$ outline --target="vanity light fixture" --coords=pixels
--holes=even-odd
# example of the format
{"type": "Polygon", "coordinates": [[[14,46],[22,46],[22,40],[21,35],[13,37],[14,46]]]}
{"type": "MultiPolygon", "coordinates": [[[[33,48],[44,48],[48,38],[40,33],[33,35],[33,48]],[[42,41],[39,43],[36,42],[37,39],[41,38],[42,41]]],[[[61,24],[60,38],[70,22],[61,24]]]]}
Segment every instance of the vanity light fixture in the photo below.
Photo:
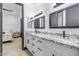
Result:
{"type": "Polygon", "coordinates": [[[34,17],[36,17],[44,13],[43,12],[42,10],[41,12],[35,15],[34,17]]]}
{"type": "Polygon", "coordinates": [[[14,11],[6,8],[2,8],[2,12],[3,10],[6,11],[14,13],[13,14],[17,13],[14,11]]]}
{"type": "Polygon", "coordinates": [[[53,2],[52,7],[55,8],[65,3],[54,3],[53,2]]]}
{"type": "Polygon", "coordinates": [[[7,8],[2,8],[2,10],[9,11],[9,12],[13,12],[13,10],[5,9],[7,8]]]}

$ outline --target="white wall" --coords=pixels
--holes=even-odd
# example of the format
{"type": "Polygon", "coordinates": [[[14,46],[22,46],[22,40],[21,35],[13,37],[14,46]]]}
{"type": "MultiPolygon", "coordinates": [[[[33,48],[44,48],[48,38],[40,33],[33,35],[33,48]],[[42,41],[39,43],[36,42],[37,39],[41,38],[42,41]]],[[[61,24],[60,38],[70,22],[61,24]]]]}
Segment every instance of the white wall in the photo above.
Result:
{"type": "MultiPolygon", "coordinates": [[[[39,3],[34,3],[36,4],[24,4],[24,14],[25,26],[26,24],[25,28],[25,32],[30,29],[27,28],[27,17],[30,16],[34,16],[37,12],[38,14],[40,10],[43,10],[44,11],[45,19],[45,29],[37,29],[41,31],[46,31],[50,32],[54,33],[52,32],[58,33],[56,32],[62,33],[63,30],[67,31],[66,32],[66,33],[71,34],[75,34],[75,33],[79,35],[79,28],[54,28],[50,29],[49,26],[49,14],[60,9],[67,7],[67,5],[73,5],[70,3],[71,4],[66,4],[62,6],[61,6],[58,8],[54,10],[52,7],[52,2],[51,4],[49,3],[41,3],[43,4],[39,3]]],[[[74,4],[74,3],[73,2],[73,4],[74,4]]],[[[33,29],[32,28],[32,30],[33,30],[33,29]]]]}
{"type": "Polygon", "coordinates": [[[3,3],[3,8],[14,11],[12,12],[3,10],[3,31],[6,32],[12,31],[15,32],[20,32],[20,21],[22,17],[22,7],[18,5],[10,3],[3,3]]]}
{"type": "Polygon", "coordinates": [[[3,32],[15,31],[15,28],[16,24],[15,26],[16,21],[14,20],[17,20],[15,16],[15,15],[12,14],[12,13],[5,11],[3,11],[3,32]]]}

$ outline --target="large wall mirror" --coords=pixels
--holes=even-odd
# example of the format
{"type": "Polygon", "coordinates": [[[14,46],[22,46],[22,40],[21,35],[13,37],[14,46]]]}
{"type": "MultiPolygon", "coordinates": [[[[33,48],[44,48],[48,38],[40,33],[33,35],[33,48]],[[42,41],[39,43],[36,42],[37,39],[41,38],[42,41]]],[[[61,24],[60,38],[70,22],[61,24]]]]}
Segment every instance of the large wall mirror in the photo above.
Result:
{"type": "Polygon", "coordinates": [[[50,26],[48,27],[53,28],[62,27],[63,25],[63,12],[61,11],[59,12],[52,13],[48,16],[50,17],[49,20],[50,20],[49,23],[50,26]]]}
{"type": "Polygon", "coordinates": [[[34,28],[34,21],[33,20],[27,23],[27,28],[32,29],[34,28]]]}
{"type": "Polygon", "coordinates": [[[78,27],[79,29],[79,5],[75,5],[77,6],[74,6],[70,8],[66,9],[66,27],[72,27],[70,28],[74,27],[78,27]]]}
{"type": "Polygon", "coordinates": [[[49,17],[49,27],[52,28],[79,28],[79,4],[78,4],[71,6],[60,11],[55,12],[50,14],[49,17]],[[64,13],[64,11],[65,11],[65,12],[64,13]]]}
{"type": "Polygon", "coordinates": [[[37,29],[44,29],[45,27],[45,16],[43,16],[34,20],[34,28],[37,29]]]}

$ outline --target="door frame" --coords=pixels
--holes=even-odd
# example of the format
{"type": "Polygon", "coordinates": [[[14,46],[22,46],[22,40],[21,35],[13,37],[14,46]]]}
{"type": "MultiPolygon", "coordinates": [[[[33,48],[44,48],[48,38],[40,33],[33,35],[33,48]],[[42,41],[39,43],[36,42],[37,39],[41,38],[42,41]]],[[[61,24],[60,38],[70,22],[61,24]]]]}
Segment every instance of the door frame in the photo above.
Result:
{"type": "Polygon", "coordinates": [[[24,4],[20,3],[13,3],[18,5],[21,6],[22,6],[22,19],[20,27],[22,28],[20,28],[22,33],[21,32],[22,42],[22,50],[24,50],[24,4]]]}
{"type": "Polygon", "coordinates": [[[1,17],[3,17],[2,12],[2,8],[3,6],[1,2],[0,5],[0,16],[1,14],[0,19],[0,56],[2,56],[2,32],[3,34],[2,27],[2,22],[3,18],[1,17]]]}

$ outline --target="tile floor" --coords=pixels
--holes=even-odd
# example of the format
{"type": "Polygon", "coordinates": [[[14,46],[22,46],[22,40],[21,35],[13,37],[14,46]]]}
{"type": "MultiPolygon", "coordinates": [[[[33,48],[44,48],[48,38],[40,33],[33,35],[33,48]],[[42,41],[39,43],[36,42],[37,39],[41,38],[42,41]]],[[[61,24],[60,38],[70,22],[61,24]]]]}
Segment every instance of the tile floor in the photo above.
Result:
{"type": "Polygon", "coordinates": [[[3,43],[3,56],[31,56],[31,53],[27,51],[29,50],[26,50],[26,52],[23,50],[21,50],[21,45],[22,47],[21,43],[22,45],[21,40],[22,40],[19,36],[19,38],[12,39],[12,42],[7,43],[3,43]]]}

